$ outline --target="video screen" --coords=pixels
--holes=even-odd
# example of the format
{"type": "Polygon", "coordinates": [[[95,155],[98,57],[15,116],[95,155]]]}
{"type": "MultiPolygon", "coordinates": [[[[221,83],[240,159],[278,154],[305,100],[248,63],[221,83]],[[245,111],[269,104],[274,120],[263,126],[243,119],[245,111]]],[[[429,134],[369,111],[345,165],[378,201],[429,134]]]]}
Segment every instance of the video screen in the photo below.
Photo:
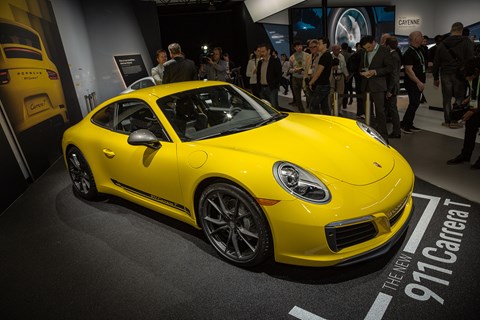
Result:
{"type": "Polygon", "coordinates": [[[290,18],[292,30],[293,42],[300,41],[305,44],[307,40],[312,39],[316,39],[325,35],[323,28],[323,12],[322,8],[300,8],[298,9],[291,9],[290,14],[290,18]]]}
{"type": "Polygon", "coordinates": [[[469,37],[476,43],[478,43],[480,40],[480,22],[477,22],[477,23],[466,26],[464,27],[467,28],[469,31],[469,37]]]}
{"type": "Polygon", "coordinates": [[[323,19],[324,17],[322,8],[297,8],[291,9],[291,21],[293,40],[297,40],[306,43],[307,40],[320,37],[326,35],[330,40],[331,44],[336,44],[348,43],[350,47],[354,48],[355,44],[365,35],[373,35],[378,41],[383,33],[395,34],[395,6],[365,6],[363,7],[335,7],[327,8],[327,28],[326,33],[323,29],[323,19]]]}
{"type": "Polygon", "coordinates": [[[289,35],[288,30],[288,26],[285,25],[269,24],[264,23],[263,25],[270,39],[273,46],[273,49],[277,51],[279,56],[282,54],[290,55],[289,35]]]}

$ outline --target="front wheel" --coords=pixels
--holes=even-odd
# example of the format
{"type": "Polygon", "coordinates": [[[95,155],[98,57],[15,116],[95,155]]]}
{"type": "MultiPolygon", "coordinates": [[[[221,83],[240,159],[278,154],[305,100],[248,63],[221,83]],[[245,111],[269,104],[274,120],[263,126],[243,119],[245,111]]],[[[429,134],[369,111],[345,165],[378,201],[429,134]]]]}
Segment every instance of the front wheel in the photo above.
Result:
{"type": "Polygon", "coordinates": [[[92,173],[87,161],[79,149],[75,147],[71,147],[67,152],[66,156],[68,169],[73,185],[74,192],[84,199],[91,200],[97,198],[98,194],[95,181],[92,173]]]}
{"type": "Polygon", "coordinates": [[[205,189],[200,197],[199,206],[199,217],[202,228],[207,238],[221,256],[232,264],[243,267],[248,267],[260,264],[270,255],[271,247],[271,237],[269,227],[261,209],[254,199],[243,190],[233,185],[226,183],[214,183],[205,189]]]}

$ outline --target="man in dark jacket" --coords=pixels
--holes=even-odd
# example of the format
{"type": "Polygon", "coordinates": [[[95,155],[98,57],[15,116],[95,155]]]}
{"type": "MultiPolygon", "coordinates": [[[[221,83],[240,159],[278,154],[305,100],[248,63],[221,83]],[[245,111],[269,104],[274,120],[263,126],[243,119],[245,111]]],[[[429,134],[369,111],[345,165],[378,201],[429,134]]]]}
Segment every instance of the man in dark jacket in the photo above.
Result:
{"type": "Polygon", "coordinates": [[[180,45],[177,43],[173,43],[168,46],[168,48],[171,58],[170,60],[164,63],[164,72],[162,84],[177,82],[195,80],[197,79],[197,70],[194,62],[188,59],[184,58],[180,45]]]}
{"type": "Polygon", "coordinates": [[[461,104],[466,92],[466,84],[465,79],[462,79],[457,76],[457,70],[463,63],[474,56],[474,48],[473,43],[468,37],[462,36],[463,24],[459,22],[455,22],[452,26],[451,31],[451,35],[444,39],[437,47],[432,71],[434,79],[434,86],[438,87],[441,79],[441,85],[443,100],[444,118],[445,122],[441,124],[450,128],[457,128],[462,127],[451,121],[450,114],[452,106],[451,101],[452,97],[455,97],[456,103],[461,104]]]}
{"type": "Polygon", "coordinates": [[[392,138],[401,138],[401,132],[400,123],[397,105],[397,96],[400,90],[400,69],[402,64],[401,59],[397,51],[398,45],[398,39],[394,36],[389,36],[385,42],[385,46],[389,49],[393,64],[393,68],[391,73],[389,77],[387,77],[387,90],[385,98],[385,106],[387,114],[391,117],[392,121],[393,129],[392,133],[387,137],[392,138]]]}
{"type": "MultiPolygon", "coordinates": [[[[475,147],[475,142],[480,126],[479,98],[480,88],[479,76],[480,70],[480,57],[475,57],[465,62],[465,68],[464,75],[469,84],[470,90],[470,94],[464,103],[468,103],[470,105],[470,109],[463,115],[462,120],[465,121],[465,132],[463,144],[463,147],[460,154],[456,157],[447,161],[447,164],[452,165],[459,164],[465,162],[469,162],[475,147]]],[[[473,169],[480,170],[480,158],[470,167],[473,169]]]]}
{"type": "Polygon", "coordinates": [[[386,47],[378,45],[373,36],[369,35],[363,37],[360,42],[365,51],[362,54],[360,64],[360,74],[362,78],[361,84],[362,92],[369,92],[375,107],[375,117],[376,123],[374,127],[382,136],[388,142],[388,134],[386,124],[386,118],[384,106],[385,95],[387,90],[387,82],[386,78],[389,77],[393,69],[393,61],[389,51],[386,47]]]}
{"type": "Polygon", "coordinates": [[[359,72],[360,72],[359,68],[363,49],[359,41],[355,46],[356,51],[352,55],[347,62],[347,68],[350,74],[352,74],[355,82],[355,93],[357,96],[356,100],[357,104],[357,109],[356,114],[357,118],[365,118],[365,108],[364,101],[360,93],[361,83],[362,77],[359,72]]]}
{"type": "Polygon", "coordinates": [[[278,109],[279,108],[278,99],[278,93],[282,76],[282,68],[281,63],[279,59],[271,56],[270,51],[270,46],[267,44],[262,44],[257,47],[260,52],[261,59],[258,63],[257,70],[257,85],[259,86],[259,90],[260,98],[264,99],[270,102],[272,106],[278,109]]]}

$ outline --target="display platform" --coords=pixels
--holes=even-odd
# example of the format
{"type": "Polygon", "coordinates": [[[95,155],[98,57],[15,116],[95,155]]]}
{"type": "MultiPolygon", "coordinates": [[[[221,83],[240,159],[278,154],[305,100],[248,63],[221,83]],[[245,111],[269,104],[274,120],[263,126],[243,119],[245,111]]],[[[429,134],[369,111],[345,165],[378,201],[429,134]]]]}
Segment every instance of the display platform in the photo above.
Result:
{"type": "Polygon", "coordinates": [[[415,210],[411,224],[401,241],[385,256],[352,266],[332,268],[307,268],[280,264],[270,261],[254,269],[240,269],[221,260],[199,230],[117,198],[108,198],[100,202],[87,202],[74,196],[71,183],[63,163],[60,159],[6,211],[0,217],[0,319],[298,319],[476,319],[480,311],[479,253],[480,239],[480,205],[469,201],[418,179],[414,191],[415,210]]]}

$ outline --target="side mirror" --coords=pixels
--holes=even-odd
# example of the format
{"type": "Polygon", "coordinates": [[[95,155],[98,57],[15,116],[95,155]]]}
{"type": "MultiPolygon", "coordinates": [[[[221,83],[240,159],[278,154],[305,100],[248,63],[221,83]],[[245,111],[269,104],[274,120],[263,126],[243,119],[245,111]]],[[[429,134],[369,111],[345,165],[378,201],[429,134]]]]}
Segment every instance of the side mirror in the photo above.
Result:
{"type": "Polygon", "coordinates": [[[130,134],[127,141],[130,145],[139,146],[146,146],[155,150],[156,150],[160,149],[161,145],[158,138],[150,131],[145,129],[140,129],[135,131],[130,134]]]}

